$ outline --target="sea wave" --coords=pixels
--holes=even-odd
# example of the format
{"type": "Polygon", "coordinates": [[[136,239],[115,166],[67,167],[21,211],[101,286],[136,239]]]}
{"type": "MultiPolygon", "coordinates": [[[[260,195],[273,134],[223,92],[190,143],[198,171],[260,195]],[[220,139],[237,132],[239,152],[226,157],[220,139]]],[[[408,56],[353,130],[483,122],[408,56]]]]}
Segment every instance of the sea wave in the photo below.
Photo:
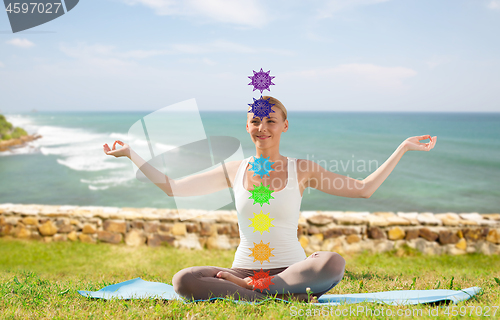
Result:
{"type": "Polygon", "coordinates": [[[109,188],[109,186],[102,186],[100,187],[96,186],[90,185],[87,187],[91,190],[105,190],[109,188]]]}
{"type": "Polygon", "coordinates": [[[88,157],[84,158],[78,157],[69,157],[65,159],[57,159],[58,163],[76,171],[97,171],[122,168],[129,167],[124,163],[115,163],[104,161],[93,161],[88,157]]]}

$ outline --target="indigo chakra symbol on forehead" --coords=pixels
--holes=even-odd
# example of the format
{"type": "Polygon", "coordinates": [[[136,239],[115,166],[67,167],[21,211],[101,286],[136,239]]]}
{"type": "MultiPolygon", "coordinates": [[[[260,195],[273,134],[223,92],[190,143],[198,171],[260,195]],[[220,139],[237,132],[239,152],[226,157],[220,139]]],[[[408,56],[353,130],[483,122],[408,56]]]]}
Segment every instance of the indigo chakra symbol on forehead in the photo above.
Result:
{"type": "Polygon", "coordinates": [[[250,171],[254,171],[254,175],[252,176],[259,175],[261,179],[265,175],[269,176],[270,178],[270,171],[274,171],[275,170],[271,167],[274,162],[270,162],[269,159],[271,157],[265,158],[264,159],[262,155],[258,158],[254,158],[253,162],[248,162],[253,166],[248,170],[250,171]]]}
{"type": "Polygon", "coordinates": [[[251,79],[251,83],[249,83],[249,85],[253,85],[254,87],[253,91],[258,90],[260,90],[261,94],[265,90],[266,90],[270,91],[269,87],[271,86],[269,85],[275,85],[272,81],[272,79],[276,78],[274,76],[270,76],[270,69],[268,72],[264,72],[262,68],[261,68],[259,72],[253,71],[254,75],[247,77],[251,79]]]}
{"type": "Polygon", "coordinates": [[[254,114],[253,118],[259,117],[261,121],[266,117],[269,117],[270,113],[275,113],[275,111],[271,109],[273,108],[271,107],[275,105],[270,103],[270,98],[264,99],[262,96],[258,99],[253,98],[254,102],[248,105],[252,108],[248,112],[248,113],[252,113],[254,114]]]}

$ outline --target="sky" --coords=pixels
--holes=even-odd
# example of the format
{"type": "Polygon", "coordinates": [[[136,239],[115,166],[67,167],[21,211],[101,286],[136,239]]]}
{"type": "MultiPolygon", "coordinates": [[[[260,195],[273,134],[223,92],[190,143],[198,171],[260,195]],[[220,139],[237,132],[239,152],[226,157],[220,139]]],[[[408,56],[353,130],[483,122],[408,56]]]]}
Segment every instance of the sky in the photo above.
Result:
{"type": "Polygon", "coordinates": [[[200,110],[239,111],[261,95],[259,91],[253,91],[248,77],[261,68],[275,77],[269,91],[263,93],[279,99],[289,110],[306,111],[487,112],[500,112],[500,0],[177,0],[81,0],[74,9],[57,19],[25,31],[12,33],[6,12],[0,12],[0,112],[9,113],[37,111],[151,111],[195,97],[200,110]]]}

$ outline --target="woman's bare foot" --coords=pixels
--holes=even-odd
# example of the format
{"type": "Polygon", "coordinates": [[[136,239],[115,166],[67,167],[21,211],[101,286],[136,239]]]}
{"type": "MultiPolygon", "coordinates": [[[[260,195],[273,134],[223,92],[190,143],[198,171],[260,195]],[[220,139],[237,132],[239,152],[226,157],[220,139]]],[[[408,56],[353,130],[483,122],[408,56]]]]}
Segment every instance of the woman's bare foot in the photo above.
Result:
{"type": "Polygon", "coordinates": [[[224,279],[234,283],[241,287],[245,288],[246,289],[253,290],[253,286],[251,284],[251,279],[248,277],[244,279],[235,276],[227,272],[223,271],[219,271],[216,276],[218,278],[224,279]]]}
{"type": "MultiPolygon", "coordinates": [[[[249,277],[243,279],[235,276],[227,272],[223,271],[219,271],[215,277],[230,281],[246,289],[253,290],[252,279],[249,277]]],[[[279,294],[275,295],[277,298],[289,301],[291,300],[295,301],[304,302],[317,303],[318,301],[316,296],[311,295],[310,300],[307,293],[295,293],[291,294],[279,294]]]]}

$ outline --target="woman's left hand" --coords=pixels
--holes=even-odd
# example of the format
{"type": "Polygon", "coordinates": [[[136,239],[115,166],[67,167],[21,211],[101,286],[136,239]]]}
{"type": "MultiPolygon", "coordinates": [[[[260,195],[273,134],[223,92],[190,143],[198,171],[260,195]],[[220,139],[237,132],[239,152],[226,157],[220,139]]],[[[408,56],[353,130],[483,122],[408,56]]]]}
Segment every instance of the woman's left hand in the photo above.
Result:
{"type": "Polygon", "coordinates": [[[402,144],[403,149],[406,151],[414,150],[417,151],[430,151],[435,145],[437,140],[437,136],[432,137],[429,135],[424,135],[422,136],[417,136],[411,137],[405,140],[402,144]],[[421,143],[420,140],[425,140],[427,139],[431,140],[430,141],[426,143],[421,143]]]}

